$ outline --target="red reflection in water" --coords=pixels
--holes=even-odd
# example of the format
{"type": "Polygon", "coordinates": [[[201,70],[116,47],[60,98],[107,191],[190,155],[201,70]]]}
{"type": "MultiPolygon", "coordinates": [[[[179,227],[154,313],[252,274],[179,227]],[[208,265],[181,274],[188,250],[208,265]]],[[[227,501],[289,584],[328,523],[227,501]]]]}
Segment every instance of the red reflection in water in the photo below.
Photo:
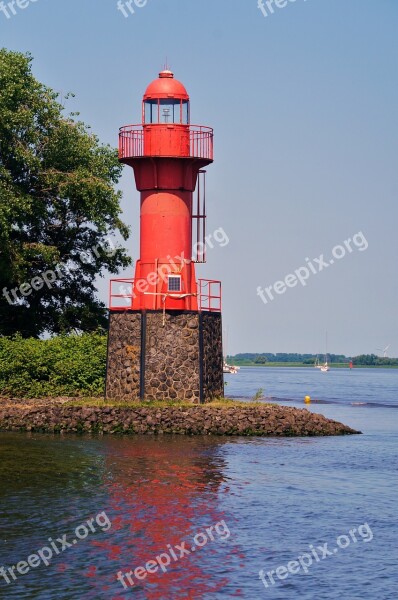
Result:
{"type": "MultiPolygon", "coordinates": [[[[107,564],[86,573],[88,577],[96,577],[96,583],[103,592],[111,590],[112,600],[123,600],[135,593],[150,600],[182,598],[194,599],[224,589],[229,579],[218,574],[231,559],[237,565],[237,549],[233,547],[233,518],[221,513],[218,507],[218,495],[223,489],[224,478],[222,472],[225,465],[218,449],[222,442],[211,438],[146,438],[138,437],[107,440],[105,461],[109,479],[106,483],[109,495],[107,513],[112,521],[112,527],[100,541],[90,541],[94,548],[93,563],[98,565],[98,550],[105,554],[107,564]],[[193,538],[197,532],[206,533],[206,527],[214,526],[224,519],[231,532],[231,537],[226,541],[219,540],[227,535],[226,529],[220,526],[219,533],[213,528],[214,541],[208,539],[207,544],[175,562],[172,557],[166,572],[148,573],[141,582],[133,574],[134,586],[125,591],[115,575],[120,571],[124,574],[146,564],[162,553],[170,553],[170,544],[179,557],[179,551],[174,547],[184,542],[189,550],[193,545],[193,538]]],[[[229,596],[240,596],[242,591],[231,589],[229,596]]]]}

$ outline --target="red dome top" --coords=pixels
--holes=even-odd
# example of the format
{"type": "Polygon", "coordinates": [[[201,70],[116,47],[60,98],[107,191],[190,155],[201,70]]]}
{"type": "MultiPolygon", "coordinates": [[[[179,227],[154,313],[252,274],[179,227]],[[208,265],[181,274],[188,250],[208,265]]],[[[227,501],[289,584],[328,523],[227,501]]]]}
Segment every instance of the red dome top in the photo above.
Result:
{"type": "Polygon", "coordinates": [[[189,96],[183,84],[174,78],[172,71],[165,69],[159,73],[159,78],[153,81],[147,88],[144,95],[144,100],[158,98],[171,98],[189,100],[189,96]]]}

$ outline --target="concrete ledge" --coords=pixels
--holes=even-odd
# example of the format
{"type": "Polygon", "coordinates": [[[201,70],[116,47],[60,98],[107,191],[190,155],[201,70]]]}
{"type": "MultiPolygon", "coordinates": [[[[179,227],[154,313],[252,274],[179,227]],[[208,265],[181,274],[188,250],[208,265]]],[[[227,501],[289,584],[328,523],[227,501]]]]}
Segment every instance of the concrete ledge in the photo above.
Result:
{"type": "Polygon", "coordinates": [[[306,410],[275,405],[229,406],[194,405],[188,406],[143,406],[137,405],[128,407],[107,405],[100,406],[68,405],[65,400],[21,401],[4,400],[0,402],[0,431],[24,431],[54,433],[161,434],[247,436],[294,437],[309,436],[333,436],[361,433],[342,424],[306,410]]]}

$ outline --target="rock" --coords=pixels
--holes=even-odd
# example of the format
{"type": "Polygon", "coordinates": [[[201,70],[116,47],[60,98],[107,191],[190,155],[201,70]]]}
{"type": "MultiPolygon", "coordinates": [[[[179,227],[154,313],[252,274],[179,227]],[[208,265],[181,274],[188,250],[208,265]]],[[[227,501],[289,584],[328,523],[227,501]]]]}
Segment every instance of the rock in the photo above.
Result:
{"type": "Polygon", "coordinates": [[[172,433],[192,435],[212,434],[217,435],[306,436],[342,435],[360,433],[342,424],[302,409],[277,406],[234,406],[216,407],[209,405],[173,406],[165,406],[160,409],[149,405],[118,407],[106,405],[100,407],[76,406],[66,406],[55,399],[20,401],[2,399],[0,403],[0,430],[18,431],[65,432],[81,431],[103,433],[147,433],[172,433]]]}

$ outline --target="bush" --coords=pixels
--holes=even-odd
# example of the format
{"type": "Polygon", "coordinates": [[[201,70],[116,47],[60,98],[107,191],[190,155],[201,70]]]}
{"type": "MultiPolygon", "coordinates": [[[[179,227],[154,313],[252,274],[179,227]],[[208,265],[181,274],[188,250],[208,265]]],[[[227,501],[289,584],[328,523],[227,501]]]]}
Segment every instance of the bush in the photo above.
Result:
{"type": "Polygon", "coordinates": [[[0,337],[0,395],[10,397],[23,397],[28,398],[56,396],[94,396],[103,394],[106,369],[106,350],[107,340],[106,336],[100,333],[60,336],[45,340],[40,340],[32,338],[24,339],[19,336],[12,338],[0,337]]]}

